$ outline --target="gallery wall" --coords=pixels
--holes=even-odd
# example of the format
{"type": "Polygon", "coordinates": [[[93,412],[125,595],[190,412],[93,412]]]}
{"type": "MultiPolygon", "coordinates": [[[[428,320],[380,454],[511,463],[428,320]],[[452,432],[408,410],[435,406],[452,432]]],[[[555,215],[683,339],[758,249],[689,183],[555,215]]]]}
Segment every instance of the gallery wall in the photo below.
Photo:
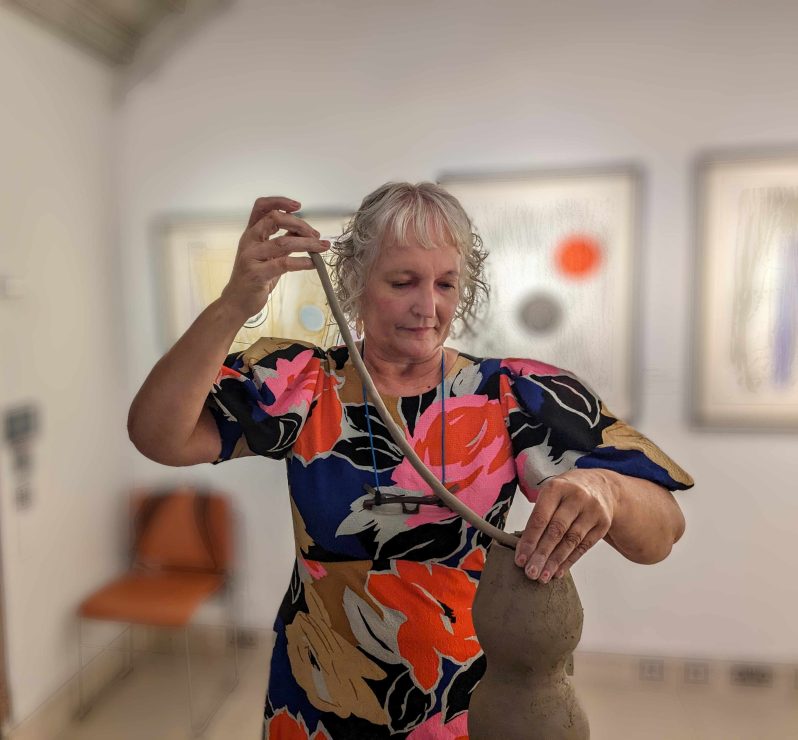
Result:
{"type": "Polygon", "coordinates": [[[76,608],[82,598],[121,567],[125,556],[122,496],[130,482],[125,465],[124,382],[124,331],[118,294],[119,278],[112,230],[114,133],[111,71],[6,7],[0,7],[0,88],[3,92],[0,138],[0,275],[11,278],[0,304],[0,413],[32,405],[39,423],[28,447],[33,472],[20,475],[10,444],[0,445],[0,509],[5,646],[14,724],[25,718],[77,671],[76,608]],[[17,504],[18,488],[27,482],[30,499],[26,506],[17,504]]]}
{"type": "MultiPolygon", "coordinates": [[[[284,5],[240,0],[152,70],[143,65],[129,69],[121,100],[117,169],[120,256],[125,276],[127,400],[162,352],[154,223],[165,214],[246,212],[258,195],[283,194],[301,200],[307,209],[353,208],[369,190],[388,179],[433,180],[441,171],[576,167],[633,163],[644,171],[637,296],[639,309],[638,382],[642,400],[636,424],[695,476],[697,488],[678,496],[688,520],[687,532],[668,560],[654,567],[632,565],[602,543],[573,570],[586,611],[583,649],[629,653],[795,660],[798,648],[792,617],[798,607],[792,528],[798,514],[794,485],[796,433],[762,434],[697,430],[688,426],[688,357],[694,285],[692,166],[697,155],[708,148],[755,146],[794,141],[798,102],[792,77],[798,58],[793,36],[798,9],[790,2],[695,1],[658,4],[620,0],[604,3],[418,1],[395,3],[306,0],[284,5]]],[[[283,465],[251,458],[214,466],[167,470],[130,452],[130,466],[138,481],[205,481],[232,492],[241,522],[240,601],[244,624],[269,627],[288,582],[293,549],[283,465]]],[[[515,508],[510,526],[522,526],[527,511],[515,508]]]]}

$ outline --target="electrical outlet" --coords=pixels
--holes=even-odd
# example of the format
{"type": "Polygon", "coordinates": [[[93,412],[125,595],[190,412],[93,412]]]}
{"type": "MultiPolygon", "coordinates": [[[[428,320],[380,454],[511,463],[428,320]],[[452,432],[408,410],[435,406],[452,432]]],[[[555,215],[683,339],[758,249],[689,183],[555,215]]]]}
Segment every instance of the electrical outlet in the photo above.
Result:
{"type": "Polygon", "coordinates": [[[15,489],[15,500],[17,508],[21,510],[28,509],[32,503],[32,489],[30,485],[26,483],[19,483],[15,489]]]}
{"type": "Polygon", "coordinates": [[[254,631],[241,628],[239,628],[237,632],[237,639],[238,647],[243,648],[253,648],[257,643],[257,636],[254,631]]]}
{"type": "Polygon", "coordinates": [[[731,665],[730,672],[731,682],[736,685],[744,686],[765,687],[770,687],[773,683],[773,668],[766,664],[740,663],[731,665]]]}
{"type": "Polygon", "coordinates": [[[641,681],[660,682],[664,680],[664,660],[660,658],[641,658],[639,664],[639,676],[641,681]]]}
{"type": "Polygon", "coordinates": [[[691,684],[709,684],[709,663],[705,661],[686,661],[684,664],[684,682],[691,684]]]}

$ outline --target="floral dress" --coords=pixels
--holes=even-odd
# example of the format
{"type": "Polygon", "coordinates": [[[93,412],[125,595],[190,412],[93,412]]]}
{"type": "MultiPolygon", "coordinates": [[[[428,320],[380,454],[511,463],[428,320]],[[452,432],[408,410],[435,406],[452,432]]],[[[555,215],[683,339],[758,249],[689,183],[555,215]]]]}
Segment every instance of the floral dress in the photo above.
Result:
{"type": "MultiPolygon", "coordinates": [[[[470,609],[491,541],[445,507],[425,504],[405,513],[397,503],[367,508],[365,484],[374,485],[372,453],[361,383],[344,345],[326,350],[290,340],[262,339],[241,355],[229,355],[206,402],[218,424],[223,444],[218,461],[254,454],[286,460],[297,560],[274,626],[276,633],[265,711],[266,736],[272,740],[406,738],[410,740],[466,738],[469,698],[484,671],[485,659],[474,632],[470,609]]],[[[573,468],[604,468],[654,481],[671,490],[691,487],[692,479],[648,439],[612,415],[583,383],[566,371],[527,359],[479,359],[461,354],[441,385],[419,396],[382,398],[422,461],[440,478],[442,472],[441,425],[445,423],[445,480],[461,500],[494,525],[501,528],[517,487],[533,502],[540,481],[573,468]],[[445,393],[445,420],[442,416],[441,392],[445,393]]],[[[430,488],[404,458],[371,405],[369,410],[381,492],[428,496],[430,488]]]]}

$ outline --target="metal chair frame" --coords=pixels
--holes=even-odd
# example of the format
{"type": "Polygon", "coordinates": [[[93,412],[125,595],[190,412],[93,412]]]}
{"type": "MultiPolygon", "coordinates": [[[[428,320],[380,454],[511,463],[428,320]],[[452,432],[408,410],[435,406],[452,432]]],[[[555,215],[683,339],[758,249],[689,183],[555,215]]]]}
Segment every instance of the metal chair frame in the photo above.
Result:
{"type": "MultiPolygon", "coordinates": [[[[238,629],[235,616],[233,577],[229,570],[225,575],[225,581],[222,591],[225,603],[227,620],[225,627],[228,636],[232,631],[232,672],[227,690],[223,690],[218,701],[204,718],[200,719],[195,715],[190,646],[190,622],[183,627],[183,636],[186,672],[188,710],[191,729],[195,736],[203,733],[228,696],[239,683],[238,629]]],[[[78,705],[75,718],[82,720],[96,704],[99,698],[115,684],[129,675],[134,668],[133,623],[127,623],[127,647],[125,661],[121,669],[96,691],[92,697],[86,698],[83,672],[88,663],[84,663],[83,622],[85,618],[79,614],[77,618],[78,660],[78,705]]],[[[134,521],[130,521],[130,541],[135,542],[134,521]]],[[[130,557],[130,567],[135,563],[135,551],[131,548],[130,557]]]]}
{"type": "MultiPolygon", "coordinates": [[[[229,579],[225,585],[225,600],[227,604],[228,623],[225,627],[228,637],[228,643],[232,642],[232,675],[229,680],[229,684],[206,716],[200,719],[195,716],[191,661],[190,638],[190,623],[183,628],[189,718],[192,731],[195,736],[202,734],[225,701],[227,697],[236,687],[239,681],[238,630],[236,623],[233,606],[233,590],[229,579]],[[232,640],[229,639],[230,632],[232,632],[232,640]]],[[[83,720],[95,705],[100,697],[114,685],[132,672],[134,652],[133,643],[133,624],[129,623],[126,629],[127,635],[126,659],[120,671],[113,676],[87,700],[84,684],[84,670],[91,661],[84,663],[83,656],[83,618],[78,615],[78,657],[79,661],[78,682],[79,703],[76,714],[77,719],[83,720]]]]}

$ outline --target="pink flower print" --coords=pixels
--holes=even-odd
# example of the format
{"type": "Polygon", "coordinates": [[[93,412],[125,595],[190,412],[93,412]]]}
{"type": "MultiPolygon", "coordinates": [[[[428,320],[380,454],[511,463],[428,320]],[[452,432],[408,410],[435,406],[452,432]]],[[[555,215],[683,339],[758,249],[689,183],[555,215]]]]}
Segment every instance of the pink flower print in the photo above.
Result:
{"type": "Polygon", "coordinates": [[[279,416],[293,410],[301,412],[307,409],[312,402],[318,374],[318,360],[312,361],[313,351],[309,349],[299,353],[293,360],[278,359],[274,375],[265,377],[263,383],[271,392],[275,400],[269,405],[258,402],[259,407],[271,416],[279,416]]]}
{"type": "Polygon", "coordinates": [[[516,375],[533,375],[542,376],[567,375],[568,373],[560,368],[538,361],[519,358],[508,358],[501,361],[500,366],[508,369],[516,375]]]}
{"type": "MultiPolygon", "coordinates": [[[[456,485],[455,495],[481,516],[485,515],[495,502],[496,492],[515,475],[510,442],[499,402],[482,396],[468,396],[446,400],[446,470],[447,486],[451,488],[456,485]]],[[[440,480],[442,476],[441,441],[441,408],[434,403],[421,416],[409,441],[418,455],[440,480]]],[[[430,488],[406,459],[393,472],[393,480],[398,487],[412,493],[425,495],[431,493],[430,488]]],[[[451,511],[446,507],[422,506],[417,513],[408,516],[407,527],[450,518],[451,511]]]]}

